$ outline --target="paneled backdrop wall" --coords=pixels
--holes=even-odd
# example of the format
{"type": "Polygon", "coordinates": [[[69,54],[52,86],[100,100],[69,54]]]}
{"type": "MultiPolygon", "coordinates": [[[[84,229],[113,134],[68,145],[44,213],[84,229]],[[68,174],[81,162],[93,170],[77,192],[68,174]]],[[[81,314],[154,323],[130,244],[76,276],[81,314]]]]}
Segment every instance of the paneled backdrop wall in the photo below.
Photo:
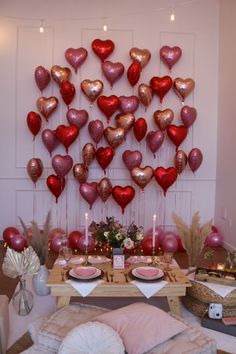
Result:
{"type": "MultiPolygon", "coordinates": [[[[134,9],[131,2],[126,4],[126,11],[121,14],[111,7],[106,9],[106,18],[96,17],[96,7],[100,2],[94,2],[94,12],[85,18],[80,18],[79,8],[70,8],[67,3],[68,12],[55,13],[55,7],[48,1],[48,10],[44,22],[45,29],[43,35],[39,31],[40,21],[25,7],[25,18],[0,17],[0,56],[1,97],[0,114],[1,126],[0,137],[1,160],[0,179],[1,211],[0,226],[1,230],[10,225],[19,225],[18,215],[28,224],[34,218],[41,226],[49,209],[52,211],[52,226],[64,228],[67,232],[84,228],[84,214],[88,211],[90,221],[94,220],[99,221],[109,215],[113,215],[127,226],[131,221],[144,226],[145,231],[152,226],[152,214],[157,214],[158,223],[168,230],[174,229],[172,217],[173,210],[189,223],[194,212],[199,210],[203,222],[213,217],[215,201],[217,107],[218,23],[218,8],[214,0],[177,3],[174,9],[176,20],[172,23],[170,19],[170,8],[154,8],[146,7],[134,9]],[[176,148],[170,141],[165,133],[164,143],[157,153],[155,158],[147,146],[145,139],[139,144],[130,130],[126,139],[117,149],[113,160],[107,169],[107,175],[113,185],[132,185],[136,192],[135,198],[126,208],[123,216],[119,207],[111,196],[105,204],[98,198],[91,210],[79,192],[79,183],[73,178],[72,170],[68,175],[65,189],[57,203],[47,187],[45,178],[54,172],[51,165],[51,157],[42,142],[41,133],[46,128],[54,129],[60,124],[68,124],[66,117],[67,107],[61,97],[57,84],[52,80],[43,93],[44,97],[55,96],[59,99],[59,106],[49,119],[48,123],[42,118],[43,122],[41,130],[34,142],[25,120],[29,111],[37,111],[36,102],[41,94],[34,80],[34,71],[37,66],[41,65],[50,70],[53,65],[68,66],[63,53],[68,48],[85,47],[88,51],[88,57],[76,75],[72,67],[72,81],[76,89],[76,95],[69,108],[86,109],[89,114],[89,121],[100,118],[107,127],[105,116],[98,109],[96,103],[91,107],[89,102],[80,89],[80,84],[83,79],[102,80],[104,85],[103,94],[107,96],[112,94],[129,96],[137,93],[138,84],[148,83],[153,76],[169,75],[173,78],[194,78],[196,85],[194,92],[186,99],[185,104],[195,107],[198,113],[195,123],[189,130],[188,136],[180,148],[188,154],[194,146],[202,150],[204,158],[203,164],[194,176],[188,165],[164,198],[162,190],[153,178],[143,192],[131,179],[129,173],[122,160],[122,151],[138,149],[143,155],[142,167],[149,165],[155,168],[159,166],[172,167],[176,148]],[[113,62],[122,62],[126,68],[124,76],[110,88],[110,84],[102,74],[100,61],[91,49],[91,43],[96,38],[113,40],[116,49],[108,59],[113,62]],[[128,51],[134,47],[150,49],[152,57],[147,66],[143,69],[139,83],[132,89],[125,75],[131,62],[128,51]],[[169,74],[167,67],[160,61],[159,50],[163,45],[180,46],[183,53],[182,57],[169,74]],[[44,171],[35,188],[27,173],[26,166],[31,157],[38,157],[43,161],[44,171]],[[105,33],[101,28],[106,21],[108,29],[105,33]]],[[[180,116],[181,102],[172,89],[166,96],[161,104],[155,95],[146,113],[141,103],[135,114],[135,118],[144,117],[148,124],[148,131],[157,129],[153,119],[153,113],[158,109],[172,108],[175,115],[173,124],[181,124],[180,116]]],[[[82,147],[88,142],[92,142],[86,125],[81,130],[78,138],[68,150],[75,163],[82,162],[82,147]]],[[[88,182],[99,181],[105,176],[95,159],[89,167],[88,182]]],[[[60,146],[52,153],[65,155],[64,146],[60,146]]],[[[103,137],[98,146],[108,146],[103,137]]],[[[111,118],[110,125],[115,127],[115,114],[111,118]]]]}

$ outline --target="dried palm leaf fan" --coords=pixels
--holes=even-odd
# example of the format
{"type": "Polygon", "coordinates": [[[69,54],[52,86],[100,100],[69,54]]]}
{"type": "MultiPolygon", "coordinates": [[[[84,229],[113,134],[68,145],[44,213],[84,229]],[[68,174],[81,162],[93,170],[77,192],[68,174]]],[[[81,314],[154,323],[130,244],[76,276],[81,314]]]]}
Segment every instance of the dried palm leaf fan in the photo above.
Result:
{"type": "Polygon", "coordinates": [[[188,256],[189,267],[196,266],[197,260],[203,248],[206,237],[210,234],[211,231],[212,219],[201,226],[200,223],[200,216],[198,211],[192,216],[192,223],[189,227],[177,214],[173,213],[173,219],[176,225],[178,233],[181,239],[183,246],[185,249],[188,256]]]}

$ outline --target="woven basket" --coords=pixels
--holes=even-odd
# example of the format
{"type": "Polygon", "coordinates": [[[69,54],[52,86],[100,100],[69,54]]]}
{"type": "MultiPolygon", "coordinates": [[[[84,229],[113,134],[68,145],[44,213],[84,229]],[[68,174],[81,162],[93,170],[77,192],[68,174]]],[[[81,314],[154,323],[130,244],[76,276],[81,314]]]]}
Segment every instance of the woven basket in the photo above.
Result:
{"type": "Polygon", "coordinates": [[[220,303],[224,306],[235,307],[236,309],[236,289],[229,294],[225,297],[224,298],[217,294],[215,292],[204,285],[194,281],[191,281],[192,287],[187,288],[187,294],[191,296],[193,298],[207,304],[212,303],[220,303]]]}
{"type": "MultiPolygon", "coordinates": [[[[183,303],[186,308],[192,313],[197,316],[202,317],[203,317],[208,310],[209,306],[209,303],[203,302],[194,298],[188,294],[186,296],[182,298],[183,303]]],[[[226,317],[232,317],[236,316],[236,305],[235,307],[229,306],[223,306],[223,316],[226,317]]]]}

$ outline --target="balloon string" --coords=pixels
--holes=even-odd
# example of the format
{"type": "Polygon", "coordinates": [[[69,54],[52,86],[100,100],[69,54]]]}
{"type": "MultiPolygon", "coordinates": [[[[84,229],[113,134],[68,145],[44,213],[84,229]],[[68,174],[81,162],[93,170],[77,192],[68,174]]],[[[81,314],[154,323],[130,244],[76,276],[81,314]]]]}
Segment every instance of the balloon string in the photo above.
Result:
{"type": "Polygon", "coordinates": [[[36,201],[36,183],[34,183],[33,188],[33,220],[35,220],[35,215],[36,201]]]}
{"type": "MultiPolygon", "coordinates": [[[[68,184],[67,182],[69,181],[66,181],[66,235],[68,235],[68,184]]],[[[68,180],[68,177],[65,178],[68,180]]]]}
{"type": "Polygon", "coordinates": [[[166,198],[167,197],[163,196],[164,202],[164,208],[163,217],[163,221],[164,231],[167,231],[165,230],[166,226],[166,198]]]}

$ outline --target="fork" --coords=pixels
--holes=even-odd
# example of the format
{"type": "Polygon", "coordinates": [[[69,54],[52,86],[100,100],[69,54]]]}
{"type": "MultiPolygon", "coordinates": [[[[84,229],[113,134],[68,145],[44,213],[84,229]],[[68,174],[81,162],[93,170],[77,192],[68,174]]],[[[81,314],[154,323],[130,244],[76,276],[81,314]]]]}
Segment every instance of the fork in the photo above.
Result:
{"type": "Polygon", "coordinates": [[[61,272],[61,281],[64,282],[65,280],[65,273],[63,269],[61,272]]]}
{"type": "Polygon", "coordinates": [[[128,274],[126,273],[124,273],[125,279],[127,284],[129,282],[128,278],[128,274]]]}
{"type": "Polygon", "coordinates": [[[105,270],[106,281],[109,282],[108,272],[106,271],[105,270]]]}
{"type": "Polygon", "coordinates": [[[113,280],[114,274],[112,273],[110,273],[111,282],[113,282],[113,280]]]}

